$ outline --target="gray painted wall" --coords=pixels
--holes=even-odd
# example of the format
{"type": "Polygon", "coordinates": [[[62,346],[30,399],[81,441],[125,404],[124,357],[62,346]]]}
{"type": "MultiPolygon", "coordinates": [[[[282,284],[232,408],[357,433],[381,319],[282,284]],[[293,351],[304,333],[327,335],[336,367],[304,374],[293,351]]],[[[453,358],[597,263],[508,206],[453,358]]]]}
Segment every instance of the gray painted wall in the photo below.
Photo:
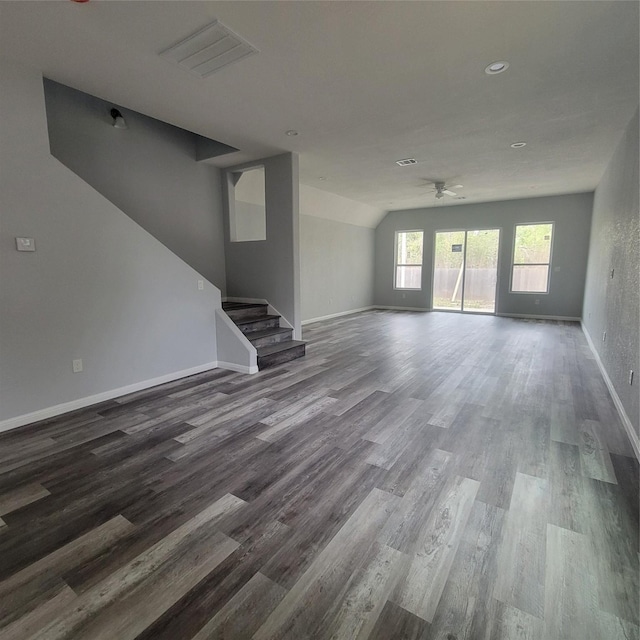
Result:
{"type": "Polygon", "coordinates": [[[196,144],[199,137],[194,134],[48,80],[44,80],[50,144],[52,154],[205,277],[224,292],[225,274],[221,179],[219,169],[196,161],[196,144]],[[114,105],[121,110],[129,129],[120,130],[113,127],[109,112],[114,105]]]}
{"type": "Polygon", "coordinates": [[[257,241],[266,239],[266,215],[265,206],[237,200],[235,202],[235,220],[234,218],[235,228],[234,241],[257,241]]]}
{"type": "Polygon", "coordinates": [[[638,113],[636,113],[617,148],[595,193],[589,258],[584,303],[583,322],[636,433],[640,434],[640,299],[640,283],[639,136],[638,113]],[[632,386],[628,384],[629,369],[634,371],[635,378],[632,386]],[[608,334],[605,342],[601,341],[604,330],[608,334]],[[609,276],[613,268],[615,277],[609,276]]]}
{"type": "Polygon", "coordinates": [[[301,334],[300,299],[298,156],[290,152],[248,164],[232,167],[226,170],[223,176],[223,186],[225,202],[228,208],[229,184],[232,173],[257,164],[265,166],[266,200],[266,241],[230,242],[228,215],[225,215],[225,249],[228,296],[266,299],[294,328],[294,335],[298,338],[301,334]]]}
{"type": "Polygon", "coordinates": [[[42,79],[40,73],[0,60],[0,422],[118,388],[201,366],[216,361],[215,309],[220,307],[220,291],[206,281],[204,292],[197,289],[198,274],[131,219],[49,154],[42,79]],[[15,250],[15,236],[36,238],[36,253],[22,253],[15,250]],[[83,358],[85,372],[73,374],[72,359],[83,358]]]}
{"type": "Polygon", "coordinates": [[[300,219],[301,245],[301,289],[302,321],[373,305],[373,285],[374,263],[375,229],[352,225],[316,217],[302,215],[300,219]]]}
{"type": "Polygon", "coordinates": [[[423,209],[389,212],[376,230],[375,304],[430,309],[433,271],[433,249],[436,230],[485,228],[501,228],[501,239],[498,275],[497,313],[578,318],[581,316],[589,240],[593,194],[580,194],[423,209]],[[555,221],[549,294],[521,294],[509,292],[515,225],[519,223],[544,222],[555,221]],[[424,230],[424,249],[421,291],[401,291],[393,289],[394,263],[394,237],[397,230],[424,230]]]}

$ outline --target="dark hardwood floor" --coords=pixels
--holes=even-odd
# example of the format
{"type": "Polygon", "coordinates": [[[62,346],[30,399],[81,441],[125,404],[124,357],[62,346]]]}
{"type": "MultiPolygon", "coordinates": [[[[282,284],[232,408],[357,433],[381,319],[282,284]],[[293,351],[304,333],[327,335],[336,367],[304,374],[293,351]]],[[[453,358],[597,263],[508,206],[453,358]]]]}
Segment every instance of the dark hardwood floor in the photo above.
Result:
{"type": "Polygon", "coordinates": [[[638,464],[578,324],[450,314],[374,311],[315,324],[304,329],[308,356],[250,376],[216,370],[0,435],[0,639],[26,638],[108,640],[302,639],[589,640],[638,638],[638,464]]]}

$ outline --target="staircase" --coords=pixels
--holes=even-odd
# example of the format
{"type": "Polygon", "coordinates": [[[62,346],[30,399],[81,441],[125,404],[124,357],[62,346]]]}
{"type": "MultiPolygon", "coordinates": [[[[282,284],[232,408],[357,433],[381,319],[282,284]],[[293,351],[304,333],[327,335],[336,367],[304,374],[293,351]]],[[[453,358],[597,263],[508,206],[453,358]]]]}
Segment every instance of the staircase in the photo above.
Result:
{"type": "Polygon", "coordinates": [[[280,315],[268,315],[268,304],[252,304],[232,302],[224,302],[222,306],[225,312],[257,350],[258,370],[305,356],[305,342],[292,340],[293,329],[280,327],[280,315]]]}

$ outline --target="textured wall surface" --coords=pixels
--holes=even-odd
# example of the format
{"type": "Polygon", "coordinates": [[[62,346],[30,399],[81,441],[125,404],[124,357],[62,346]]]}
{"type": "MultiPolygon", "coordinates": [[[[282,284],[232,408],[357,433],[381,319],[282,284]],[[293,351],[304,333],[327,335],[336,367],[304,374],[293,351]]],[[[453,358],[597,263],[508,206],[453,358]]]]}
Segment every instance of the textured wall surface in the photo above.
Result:
{"type": "Polygon", "coordinates": [[[301,273],[301,298],[302,320],[308,320],[346,311],[371,306],[373,302],[373,284],[375,231],[371,228],[352,225],[310,216],[302,215],[300,219],[301,273]]]}
{"type": "Polygon", "coordinates": [[[585,294],[583,321],[614,387],[637,434],[640,433],[640,224],[639,201],[639,135],[638,112],[629,125],[595,193],[589,258],[585,294]],[[628,385],[629,369],[635,372],[633,385],[628,385]],[[602,334],[606,331],[606,340],[602,341],[602,334]]]}
{"type": "Polygon", "coordinates": [[[197,135],[121,107],[129,129],[114,129],[109,113],[113,104],[49,80],[44,80],[50,147],[53,155],[205,277],[224,292],[225,276],[222,200],[220,171],[211,165],[195,162],[197,135]]]}
{"type": "Polygon", "coordinates": [[[496,313],[577,318],[581,317],[589,239],[593,193],[580,194],[411,210],[389,212],[376,231],[375,304],[429,309],[431,305],[435,232],[443,230],[501,228],[496,313]],[[549,294],[531,294],[511,293],[509,289],[515,225],[536,222],[555,222],[549,294]],[[422,278],[422,291],[402,291],[393,289],[394,259],[394,235],[396,230],[424,230],[424,248],[422,278]]]}

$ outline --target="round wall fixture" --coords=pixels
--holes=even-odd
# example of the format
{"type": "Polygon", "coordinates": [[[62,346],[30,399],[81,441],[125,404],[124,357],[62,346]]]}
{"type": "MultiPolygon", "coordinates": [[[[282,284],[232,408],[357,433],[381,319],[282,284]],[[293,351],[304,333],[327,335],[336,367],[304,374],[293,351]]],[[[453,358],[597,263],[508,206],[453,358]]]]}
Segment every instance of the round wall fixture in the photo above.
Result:
{"type": "Polygon", "coordinates": [[[485,69],[485,74],[493,75],[501,73],[505,71],[509,67],[509,63],[505,61],[497,61],[488,65],[485,69]]]}
{"type": "Polygon", "coordinates": [[[515,149],[524,147],[528,144],[527,143],[522,141],[520,142],[516,142],[510,145],[511,147],[515,149]]]}

